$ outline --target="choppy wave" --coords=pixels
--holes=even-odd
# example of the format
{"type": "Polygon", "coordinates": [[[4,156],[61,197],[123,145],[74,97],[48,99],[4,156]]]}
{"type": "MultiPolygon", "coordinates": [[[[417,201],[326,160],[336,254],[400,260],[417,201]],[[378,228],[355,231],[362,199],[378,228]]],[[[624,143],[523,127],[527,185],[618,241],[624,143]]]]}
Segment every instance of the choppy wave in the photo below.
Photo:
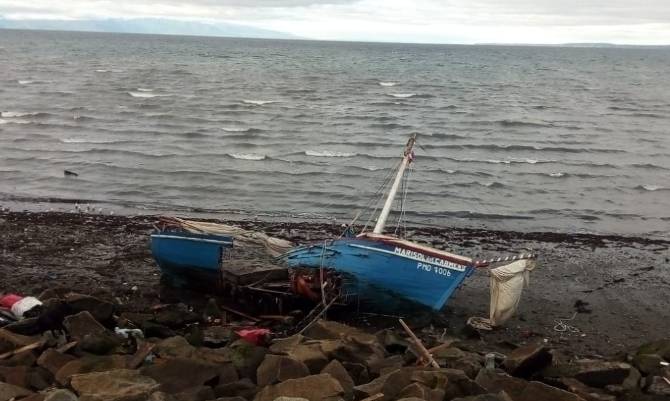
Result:
{"type": "Polygon", "coordinates": [[[135,98],[147,98],[164,97],[169,96],[171,95],[165,94],[158,94],[150,92],[132,91],[126,92],[131,96],[135,98]]]}
{"type": "Polygon", "coordinates": [[[410,98],[418,95],[415,93],[393,93],[388,95],[395,98],[410,98]]]}
{"type": "Polygon", "coordinates": [[[254,161],[258,161],[266,159],[265,155],[249,153],[250,154],[244,153],[230,153],[229,156],[235,159],[246,160],[254,161]]]}
{"type": "Polygon", "coordinates": [[[303,153],[308,156],[319,157],[352,157],[357,155],[357,153],[349,152],[326,151],[320,151],[308,150],[303,153]]]}
{"type": "Polygon", "coordinates": [[[556,177],[556,178],[560,177],[564,177],[565,175],[565,173],[561,172],[553,172],[548,174],[551,177],[556,177]]]}
{"type": "Polygon", "coordinates": [[[656,185],[644,184],[646,185],[639,185],[636,187],[635,188],[640,190],[651,191],[667,190],[668,188],[656,185]]]}
{"type": "Polygon", "coordinates": [[[26,85],[34,83],[34,81],[32,80],[18,80],[17,82],[22,85],[26,85]]]}
{"type": "Polygon", "coordinates": [[[260,106],[267,104],[275,103],[278,101],[272,100],[252,100],[246,99],[241,101],[243,102],[241,103],[253,105],[260,106]]]}
{"type": "Polygon", "coordinates": [[[391,87],[397,85],[397,83],[395,82],[379,82],[379,85],[382,86],[387,87],[391,87]]]}
{"type": "Polygon", "coordinates": [[[2,111],[4,112],[0,112],[0,117],[9,118],[16,118],[20,117],[37,116],[42,114],[44,113],[34,112],[20,112],[6,111],[2,111]]]}
{"type": "Polygon", "coordinates": [[[238,127],[230,126],[228,127],[221,127],[221,130],[228,132],[248,132],[252,129],[248,127],[238,127]]]}

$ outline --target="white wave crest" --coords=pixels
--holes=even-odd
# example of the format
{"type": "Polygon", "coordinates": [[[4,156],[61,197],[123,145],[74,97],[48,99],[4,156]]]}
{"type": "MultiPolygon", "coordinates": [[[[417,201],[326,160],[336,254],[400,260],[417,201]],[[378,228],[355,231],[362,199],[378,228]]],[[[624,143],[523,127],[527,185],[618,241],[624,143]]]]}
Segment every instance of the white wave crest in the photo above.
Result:
{"type": "Polygon", "coordinates": [[[151,92],[154,90],[152,89],[146,88],[142,88],[138,87],[137,90],[137,91],[142,92],[151,92]]]}
{"type": "Polygon", "coordinates": [[[96,69],[95,72],[100,73],[105,73],[110,72],[109,70],[105,69],[96,69]]]}
{"type": "Polygon", "coordinates": [[[246,160],[250,160],[255,161],[263,160],[267,157],[265,155],[253,154],[235,153],[233,153],[228,155],[236,159],[246,160]]]}
{"type": "Polygon", "coordinates": [[[31,116],[37,115],[39,113],[33,112],[23,112],[3,111],[5,112],[0,112],[0,116],[6,118],[13,118],[31,116]]]}
{"type": "Polygon", "coordinates": [[[362,166],[363,169],[370,171],[377,171],[385,169],[384,167],[372,166],[362,166]]]}
{"type": "Polygon", "coordinates": [[[18,80],[17,82],[22,85],[26,85],[34,83],[34,81],[32,80],[18,80]]]}
{"type": "Polygon", "coordinates": [[[397,85],[397,83],[395,82],[379,82],[379,85],[382,86],[387,87],[391,87],[397,85]]]}
{"type": "Polygon", "coordinates": [[[158,94],[146,92],[142,92],[131,91],[127,92],[130,96],[137,98],[146,98],[163,97],[168,96],[170,95],[162,94],[158,94]]]}
{"type": "Polygon", "coordinates": [[[1,119],[0,120],[0,125],[5,124],[9,123],[8,122],[7,120],[1,119]]]}
{"type": "Polygon", "coordinates": [[[241,101],[244,102],[242,103],[256,105],[261,106],[267,104],[274,103],[277,101],[269,100],[245,100],[247,99],[241,101]]]}
{"type": "Polygon", "coordinates": [[[646,190],[649,191],[656,191],[661,189],[665,189],[663,187],[656,185],[642,185],[641,187],[646,190]]]}
{"type": "Polygon", "coordinates": [[[222,130],[228,132],[246,132],[250,130],[250,128],[240,127],[221,127],[222,130]]]}
{"type": "Polygon", "coordinates": [[[305,155],[309,156],[318,157],[352,157],[358,155],[355,153],[342,152],[330,151],[319,151],[307,150],[306,152],[305,150],[305,155]]]}
{"type": "Polygon", "coordinates": [[[562,177],[566,174],[562,172],[553,172],[549,174],[549,176],[554,177],[562,177]]]}
{"type": "Polygon", "coordinates": [[[14,118],[10,120],[2,119],[0,119],[0,124],[29,124],[32,122],[28,120],[16,119],[14,118]]]}
{"type": "Polygon", "coordinates": [[[410,98],[417,95],[414,93],[392,93],[394,94],[390,94],[390,96],[397,98],[410,98]]]}

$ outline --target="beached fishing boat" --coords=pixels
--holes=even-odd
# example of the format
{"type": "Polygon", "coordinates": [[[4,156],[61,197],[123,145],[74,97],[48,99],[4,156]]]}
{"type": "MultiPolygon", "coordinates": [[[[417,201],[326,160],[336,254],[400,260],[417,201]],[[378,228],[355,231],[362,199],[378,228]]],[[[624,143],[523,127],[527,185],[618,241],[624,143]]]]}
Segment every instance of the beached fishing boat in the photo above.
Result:
{"type": "MultiPolygon", "coordinates": [[[[365,231],[353,236],[349,230],[341,238],[324,240],[296,247],[278,257],[290,268],[299,268],[333,269],[345,274],[346,280],[347,292],[379,304],[387,304],[398,297],[416,302],[436,310],[440,310],[466,278],[472,274],[476,267],[487,265],[489,262],[479,262],[467,257],[432,248],[383,233],[395,198],[408,168],[414,159],[413,149],[416,139],[414,134],[406,144],[401,161],[385,202],[372,232],[365,231]]],[[[504,259],[509,261],[527,257],[523,255],[504,259]]]]}
{"type": "Polygon", "coordinates": [[[200,278],[209,279],[220,276],[221,267],[224,261],[224,252],[233,247],[233,238],[229,236],[193,233],[186,231],[176,231],[168,229],[160,229],[151,235],[151,248],[153,256],[163,273],[168,276],[180,280],[185,280],[189,278],[200,278]]]}

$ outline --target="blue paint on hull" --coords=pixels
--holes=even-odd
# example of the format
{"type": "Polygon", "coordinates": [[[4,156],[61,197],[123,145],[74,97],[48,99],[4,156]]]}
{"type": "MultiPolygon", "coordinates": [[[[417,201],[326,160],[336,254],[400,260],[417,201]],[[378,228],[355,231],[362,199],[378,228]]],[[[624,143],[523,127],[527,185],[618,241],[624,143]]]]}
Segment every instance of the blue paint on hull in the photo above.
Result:
{"type": "Polygon", "coordinates": [[[180,279],[192,276],[203,277],[212,276],[219,276],[222,263],[223,250],[233,247],[233,237],[214,235],[195,234],[184,232],[174,232],[162,231],[151,234],[151,248],[153,256],[163,273],[180,279]]]}
{"type": "Polygon", "coordinates": [[[398,245],[364,238],[346,238],[322,243],[297,247],[279,257],[290,267],[333,268],[355,278],[354,282],[346,282],[348,292],[356,292],[363,299],[386,302],[390,297],[379,292],[386,292],[425,305],[435,310],[440,310],[466,277],[473,273],[474,268],[465,262],[459,264],[430,256],[398,245]]]}

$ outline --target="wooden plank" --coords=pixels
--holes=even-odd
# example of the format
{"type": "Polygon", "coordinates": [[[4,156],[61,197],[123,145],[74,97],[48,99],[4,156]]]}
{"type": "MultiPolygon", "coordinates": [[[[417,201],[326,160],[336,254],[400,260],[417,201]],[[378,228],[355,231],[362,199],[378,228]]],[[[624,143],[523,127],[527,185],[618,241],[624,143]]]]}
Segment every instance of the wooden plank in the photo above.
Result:
{"type": "Polygon", "coordinates": [[[421,341],[412,331],[406,324],[403,319],[399,319],[399,321],[402,326],[407,333],[414,342],[419,349],[423,357],[430,362],[431,366],[436,368],[440,368],[439,364],[434,360],[432,356],[425,347],[421,341]]]}
{"type": "Polygon", "coordinates": [[[0,355],[0,359],[5,359],[18,354],[29,351],[39,348],[43,346],[45,342],[44,340],[40,340],[40,341],[35,342],[5,353],[1,354],[0,355]]]}

